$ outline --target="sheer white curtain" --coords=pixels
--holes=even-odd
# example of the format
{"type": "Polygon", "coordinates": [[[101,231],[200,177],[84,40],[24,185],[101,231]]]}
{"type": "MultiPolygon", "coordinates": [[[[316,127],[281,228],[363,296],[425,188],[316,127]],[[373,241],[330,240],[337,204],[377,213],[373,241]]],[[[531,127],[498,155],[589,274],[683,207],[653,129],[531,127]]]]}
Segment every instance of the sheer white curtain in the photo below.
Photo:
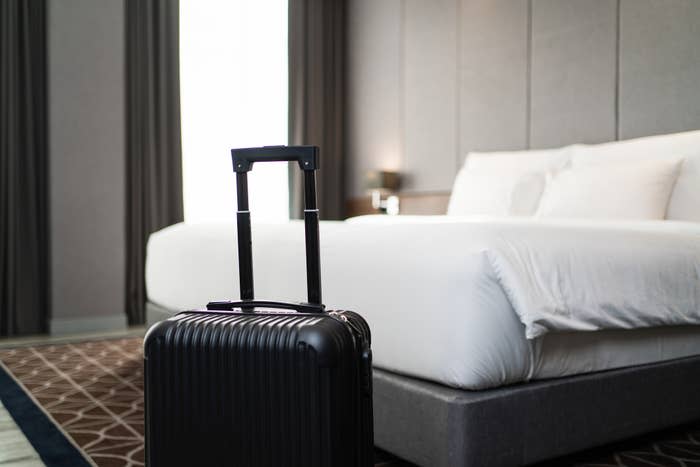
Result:
{"type": "MultiPolygon", "coordinates": [[[[230,148],[287,144],[288,120],[287,23],[287,0],[180,0],[180,61],[184,202],[185,222],[225,221],[235,219],[235,181],[230,158],[230,148]]],[[[287,164],[258,164],[249,175],[251,216],[258,221],[279,221],[288,219],[288,180],[287,164]]]]}

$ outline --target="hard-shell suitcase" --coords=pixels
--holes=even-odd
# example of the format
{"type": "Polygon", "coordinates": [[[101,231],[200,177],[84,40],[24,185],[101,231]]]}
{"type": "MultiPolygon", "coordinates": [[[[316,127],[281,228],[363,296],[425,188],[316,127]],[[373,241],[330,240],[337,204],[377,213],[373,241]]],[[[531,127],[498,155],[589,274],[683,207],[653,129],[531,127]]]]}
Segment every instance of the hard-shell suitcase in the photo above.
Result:
{"type": "Polygon", "coordinates": [[[369,466],[373,465],[372,392],[370,329],[363,318],[351,311],[326,311],[321,300],[319,231],[315,189],[315,172],[318,166],[318,148],[310,146],[232,149],[232,160],[237,179],[238,212],[237,221],[241,300],[236,302],[210,302],[205,310],[186,311],[153,326],[148,332],[144,342],[146,414],[146,457],[148,466],[330,467],[369,466]],[[256,161],[297,161],[304,174],[306,254],[308,303],[287,303],[254,300],[250,217],[247,190],[247,173],[256,161]]]}

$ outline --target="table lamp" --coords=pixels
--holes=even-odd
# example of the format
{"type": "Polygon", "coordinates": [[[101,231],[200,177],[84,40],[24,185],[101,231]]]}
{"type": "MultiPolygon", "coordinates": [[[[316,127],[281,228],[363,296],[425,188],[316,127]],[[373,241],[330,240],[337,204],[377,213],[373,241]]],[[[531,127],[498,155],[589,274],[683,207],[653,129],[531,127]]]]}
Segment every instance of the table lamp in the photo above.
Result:
{"type": "Polygon", "coordinates": [[[399,198],[396,194],[400,186],[400,176],[397,172],[389,171],[374,170],[366,172],[365,186],[371,197],[372,208],[391,215],[395,215],[399,213],[399,198]]]}

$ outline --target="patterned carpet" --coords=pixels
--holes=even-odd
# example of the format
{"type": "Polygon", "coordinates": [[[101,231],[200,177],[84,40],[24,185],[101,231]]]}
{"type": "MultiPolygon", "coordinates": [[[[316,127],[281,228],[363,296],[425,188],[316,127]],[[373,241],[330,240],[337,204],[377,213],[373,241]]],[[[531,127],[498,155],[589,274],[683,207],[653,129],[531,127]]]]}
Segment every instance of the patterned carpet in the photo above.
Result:
{"type": "Polygon", "coordinates": [[[97,465],[106,467],[117,466],[144,466],[144,443],[142,353],[140,337],[127,339],[19,348],[0,351],[0,360],[63,429],[97,465]]]}
{"type": "MultiPolygon", "coordinates": [[[[24,347],[0,350],[0,359],[7,369],[95,464],[101,467],[124,466],[144,466],[143,380],[142,371],[142,341],[139,337],[79,343],[24,347]]],[[[658,466],[700,467],[700,423],[640,438],[612,446],[548,462],[546,466],[623,466],[627,467],[658,466]]],[[[386,453],[377,451],[376,467],[411,467],[408,463],[401,461],[386,453]]]]}

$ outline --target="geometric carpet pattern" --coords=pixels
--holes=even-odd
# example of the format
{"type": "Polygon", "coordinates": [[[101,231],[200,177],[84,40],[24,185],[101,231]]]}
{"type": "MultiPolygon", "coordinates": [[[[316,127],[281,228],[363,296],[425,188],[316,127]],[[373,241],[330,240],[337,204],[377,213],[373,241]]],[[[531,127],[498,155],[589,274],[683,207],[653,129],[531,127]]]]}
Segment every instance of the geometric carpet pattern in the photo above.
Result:
{"type": "Polygon", "coordinates": [[[0,360],[62,429],[98,466],[121,467],[144,466],[143,376],[142,339],[136,338],[115,340],[105,340],[71,344],[49,345],[0,350],[0,360]]]}
{"type": "MultiPolygon", "coordinates": [[[[25,389],[54,421],[95,464],[101,467],[144,466],[143,373],[142,338],[125,338],[77,343],[22,347],[11,349],[0,349],[0,360],[25,389]]],[[[700,467],[700,423],[647,436],[547,462],[542,466],[619,467],[700,467]]],[[[389,467],[402,467],[412,465],[377,450],[376,466],[389,467]]]]}

